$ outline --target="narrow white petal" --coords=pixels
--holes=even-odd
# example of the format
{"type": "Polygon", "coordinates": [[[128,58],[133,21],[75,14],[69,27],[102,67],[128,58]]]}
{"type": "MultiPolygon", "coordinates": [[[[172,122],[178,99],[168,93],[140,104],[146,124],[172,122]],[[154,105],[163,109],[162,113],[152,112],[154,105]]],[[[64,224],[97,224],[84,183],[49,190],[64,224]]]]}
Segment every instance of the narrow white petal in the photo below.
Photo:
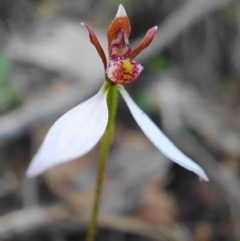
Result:
{"type": "Polygon", "coordinates": [[[58,164],[66,162],[83,155],[90,151],[98,142],[104,133],[108,119],[108,110],[106,100],[107,91],[103,92],[101,89],[97,94],[69,111],[57,120],[51,128],[45,138],[42,145],[30,164],[26,174],[29,178],[35,176],[58,164]]]}
{"type": "Polygon", "coordinates": [[[145,134],[158,149],[165,155],[173,161],[185,168],[195,173],[201,178],[207,181],[209,180],[206,174],[202,168],[183,153],[169,140],[151,120],[136,104],[122,86],[119,86],[119,90],[127,104],[133,116],[137,123],[145,134]]]}

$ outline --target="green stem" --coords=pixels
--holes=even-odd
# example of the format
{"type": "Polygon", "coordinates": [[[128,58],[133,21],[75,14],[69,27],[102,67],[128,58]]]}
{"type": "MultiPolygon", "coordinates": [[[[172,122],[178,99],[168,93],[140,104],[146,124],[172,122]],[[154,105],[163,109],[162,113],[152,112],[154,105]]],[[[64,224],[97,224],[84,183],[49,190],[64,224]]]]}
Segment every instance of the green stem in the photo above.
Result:
{"type": "Polygon", "coordinates": [[[107,98],[107,103],[109,115],[108,122],[105,132],[101,140],[101,148],[99,157],[99,161],[97,174],[96,185],[94,201],[92,209],[91,217],[87,235],[86,241],[93,241],[95,236],[99,210],[99,202],[101,195],[105,169],[106,161],[108,154],[113,135],[114,129],[114,125],[116,112],[117,98],[117,87],[118,86],[107,83],[106,82],[106,86],[109,88],[107,98]]]}

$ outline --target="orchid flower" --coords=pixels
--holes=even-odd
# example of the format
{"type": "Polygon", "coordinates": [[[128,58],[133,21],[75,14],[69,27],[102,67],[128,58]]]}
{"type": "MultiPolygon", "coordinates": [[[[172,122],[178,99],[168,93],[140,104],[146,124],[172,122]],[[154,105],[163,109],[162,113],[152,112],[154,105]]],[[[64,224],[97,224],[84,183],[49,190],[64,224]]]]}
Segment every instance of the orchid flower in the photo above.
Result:
{"type": "Polygon", "coordinates": [[[120,93],[125,101],[138,125],[153,144],[167,157],[176,163],[198,175],[202,180],[209,180],[202,168],[178,149],[166,136],[136,104],[122,85],[133,82],[144,68],[133,59],[151,43],[157,30],[157,26],[150,28],[143,39],[135,48],[131,49],[128,39],[130,34],[130,24],[126,13],[124,7],[120,5],[116,16],[110,25],[107,34],[108,41],[109,63],[107,63],[107,59],[101,46],[93,30],[87,24],[82,23],[88,30],[91,43],[94,45],[103,62],[105,73],[105,81],[102,87],[97,94],[69,111],[59,118],[51,128],[45,138],[42,145],[32,161],[27,171],[27,176],[32,177],[42,173],[56,165],[67,162],[83,155],[90,151],[98,142],[104,134],[108,125],[110,116],[110,111],[107,99],[111,89],[116,88],[120,93]]]}

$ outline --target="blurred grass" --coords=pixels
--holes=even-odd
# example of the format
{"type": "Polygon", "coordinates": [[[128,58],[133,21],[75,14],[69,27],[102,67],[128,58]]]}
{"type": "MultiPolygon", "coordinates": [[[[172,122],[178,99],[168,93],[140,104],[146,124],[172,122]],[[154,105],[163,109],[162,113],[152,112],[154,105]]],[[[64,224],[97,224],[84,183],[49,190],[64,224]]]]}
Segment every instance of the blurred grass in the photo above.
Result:
{"type": "Polygon", "coordinates": [[[147,61],[146,65],[149,71],[153,74],[158,74],[160,75],[167,71],[170,67],[170,63],[165,57],[159,56],[155,56],[148,60],[148,63],[147,61]]]}
{"type": "Polygon", "coordinates": [[[11,67],[11,62],[9,58],[6,53],[2,51],[2,53],[0,50],[0,114],[2,114],[16,107],[20,104],[20,98],[19,93],[16,89],[16,88],[10,80],[9,78],[11,67]]]}
{"type": "Polygon", "coordinates": [[[238,3],[230,5],[229,5],[221,9],[220,8],[220,13],[224,18],[224,19],[230,23],[235,24],[233,23],[239,22],[240,10],[240,4],[238,3]]]}

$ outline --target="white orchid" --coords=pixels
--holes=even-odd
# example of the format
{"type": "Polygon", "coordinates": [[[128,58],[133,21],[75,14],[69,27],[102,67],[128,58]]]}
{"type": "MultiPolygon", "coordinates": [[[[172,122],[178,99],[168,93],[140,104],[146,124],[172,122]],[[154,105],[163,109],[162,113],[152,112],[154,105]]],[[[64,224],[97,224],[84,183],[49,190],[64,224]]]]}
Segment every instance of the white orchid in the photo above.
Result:
{"type": "Polygon", "coordinates": [[[178,149],[136,104],[129,95],[122,85],[134,81],[144,68],[133,59],[144,49],[150,44],[154,37],[158,27],[150,28],[141,42],[132,50],[129,44],[128,40],[130,32],[130,24],[126,13],[122,5],[120,5],[116,16],[110,25],[107,34],[108,39],[109,61],[109,66],[107,63],[107,59],[101,46],[94,32],[87,24],[83,24],[88,30],[91,43],[94,45],[103,62],[105,70],[106,78],[104,84],[97,94],[66,113],[56,121],[47,134],[42,145],[32,161],[27,171],[27,176],[32,177],[42,173],[53,166],[70,161],[87,153],[95,146],[104,134],[109,120],[109,111],[107,103],[107,97],[110,89],[115,85],[126,102],[134,118],[141,129],[154,145],[158,149],[167,157],[176,163],[198,175],[202,179],[207,181],[208,178],[203,169],[197,164],[178,149]]]}

